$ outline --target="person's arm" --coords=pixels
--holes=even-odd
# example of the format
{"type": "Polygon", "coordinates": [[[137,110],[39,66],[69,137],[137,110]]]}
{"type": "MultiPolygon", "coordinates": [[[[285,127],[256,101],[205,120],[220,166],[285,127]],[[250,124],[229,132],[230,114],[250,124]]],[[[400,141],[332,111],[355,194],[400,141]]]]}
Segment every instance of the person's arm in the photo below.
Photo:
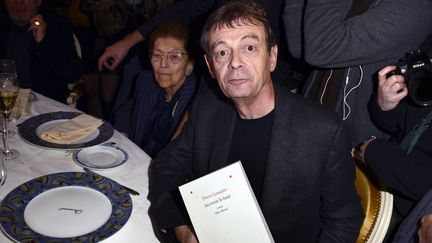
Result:
{"type": "Polygon", "coordinates": [[[378,178],[381,183],[403,195],[416,201],[420,199],[429,188],[427,183],[418,184],[418,180],[410,174],[411,168],[418,168],[416,164],[420,163],[417,158],[422,158],[422,152],[414,151],[409,155],[396,143],[387,141],[383,139],[375,139],[365,148],[364,155],[364,160],[367,167],[371,169],[378,178]],[[408,165],[415,165],[411,167],[408,165]]]}
{"type": "Polygon", "coordinates": [[[305,8],[304,29],[304,48],[306,61],[315,66],[331,68],[345,67],[377,62],[392,58],[401,58],[404,53],[418,47],[431,31],[432,27],[432,4],[430,0],[417,0],[414,5],[411,1],[403,0],[377,0],[366,12],[345,20],[345,14],[340,11],[340,0],[308,0],[305,8]]]}
{"type": "Polygon", "coordinates": [[[285,31],[285,35],[287,40],[287,42],[290,53],[294,58],[299,59],[303,58],[303,18],[304,4],[304,0],[285,0],[285,4],[283,14],[283,19],[285,31]]]}
{"type": "Polygon", "coordinates": [[[149,214],[156,228],[162,232],[166,232],[164,229],[172,228],[183,225],[190,225],[190,221],[177,187],[193,179],[192,164],[193,156],[194,130],[199,101],[201,96],[197,96],[193,104],[188,120],[184,126],[183,130],[178,137],[169,143],[164,149],[160,150],[157,156],[150,165],[149,170],[149,191],[148,198],[151,203],[149,210],[149,214]]]}
{"type": "Polygon", "coordinates": [[[370,99],[369,106],[370,115],[372,119],[378,127],[390,133],[396,132],[399,118],[404,112],[405,106],[406,105],[400,102],[408,95],[408,90],[404,81],[404,77],[400,75],[392,75],[387,77],[389,73],[395,70],[396,66],[387,66],[378,72],[378,83],[377,94],[370,99]]]}
{"type": "Polygon", "coordinates": [[[356,193],[354,184],[355,178],[355,163],[350,154],[351,146],[350,134],[346,127],[341,122],[333,134],[329,134],[332,138],[326,158],[326,162],[323,168],[323,179],[320,214],[322,219],[321,228],[321,233],[318,242],[323,243],[350,242],[355,242],[358,236],[364,215],[360,205],[360,200],[356,193]]]}
{"type": "Polygon", "coordinates": [[[99,57],[98,62],[98,69],[101,70],[105,67],[110,70],[114,70],[121,62],[128,52],[130,48],[144,40],[144,38],[138,31],[134,31],[127,35],[122,39],[111,45],[106,48],[103,54],[99,57]]]}
{"type": "Polygon", "coordinates": [[[29,29],[33,34],[35,42],[30,49],[31,54],[39,61],[50,67],[49,69],[62,77],[68,83],[75,83],[81,78],[82,70],[81,60],[79,58],[75,48],[74,43],[71,26],[66,20],[49,13],[44,13],[41,15],[37,15],[34,20],[32,25],[29,29]],[[39,25],[35,25],[35,21],[39,21],[39,25]]]}
{"type": "MultiPolygon", "coordinates": [[[[400,75],[392,75],[388,77],[389,73],[395,71],[396,67],[394,66],[388,66],[378,71],[378,87],[375,95],[373,95],[368,105],[369,111],[372,119],[378,127],[391,134],[395,133],[398,128],[399,115],[405,114],[405,104],[399,104],[403,98],[407,97],[408,90],[404,81],[404,77],[400,75]]],[[[365,162],[365,152],[370,144],[376,137],[365,140],[360,147],[360,157],[361,161],[365,162]]]]}
{"type": "Polygon", "coordinates": [[[203,14],[211,9],[216,1],[213,0],[180,0],[163,8],[151,19],[138,28],[137,30],[129,34],[121,40],[106,48],[103,54],[98,61],[98,67],[101,71],[104,67],[108,69],[113,70],[117,67],[126,55],[131,47],[144,40],[145,37],[158,25],[169,22],[176,21],[187,23],[191,20],[203,14]]]}

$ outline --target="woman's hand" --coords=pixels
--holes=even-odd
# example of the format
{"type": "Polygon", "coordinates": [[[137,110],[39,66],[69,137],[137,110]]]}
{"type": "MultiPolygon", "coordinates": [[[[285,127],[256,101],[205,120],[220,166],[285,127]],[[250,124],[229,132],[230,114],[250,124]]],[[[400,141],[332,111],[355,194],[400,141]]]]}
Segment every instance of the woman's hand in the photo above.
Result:
{"type": "Polygon", "coordinates": [[[387,78],[387,74],[395,70],[397,68],[394,66],[388,66],[379,71],[378,76],[378,91],[377,102],[382,111],[388,111],[394,109],[404,97],[408,94],[408,90],[404,81],[404,77],[401,75],[393,75],[387,78]]]}

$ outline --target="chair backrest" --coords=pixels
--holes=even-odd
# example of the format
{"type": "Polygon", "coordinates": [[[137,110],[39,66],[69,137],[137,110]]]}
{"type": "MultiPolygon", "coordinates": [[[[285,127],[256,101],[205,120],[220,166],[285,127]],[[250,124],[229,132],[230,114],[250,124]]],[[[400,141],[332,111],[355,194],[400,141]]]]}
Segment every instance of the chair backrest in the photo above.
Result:
{"type": "Polygon", "coordinates": [[[383,241],[389,226],[393,208],[393,195],[387,191],[380,185],[373,182],[371,173],[364,169],[361,162],[359,160],[355,160],[356,164],[356,179],[355,184],[358,194],[361,199],[361,203],[365,216],[360,232],[359,236],[356,243],[380,243],[383,241]]]}

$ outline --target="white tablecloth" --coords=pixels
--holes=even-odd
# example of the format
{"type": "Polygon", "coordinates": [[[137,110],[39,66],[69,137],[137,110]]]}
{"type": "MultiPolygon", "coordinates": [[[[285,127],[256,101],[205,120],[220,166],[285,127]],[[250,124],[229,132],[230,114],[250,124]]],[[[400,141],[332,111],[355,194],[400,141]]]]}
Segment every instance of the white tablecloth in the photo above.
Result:
{"type": "MultiPolygon", "coordinates": [[[[109,141],[115,142],[128,153],[129,158],[125,163],[118,167],[97,172],[120,183],[137,190],[140,194],[139,196],[131,196],[133,203],[133,208],[131,216],[126,224],[116,233],[102,242],[106,243],[139,242],[151,243],[158,241],[154,235],[149,217],[147,212],[150,204],[146,198],[148,193],[148,180],[147,171],[150,161],[150,157],[137,146],[128,139],[115,130],[114,136],[109,141]]],[[[58,172],[84,171],[81,167],[74,163],[71,155],[65,157],[65,151],[47,149],[34,146],[24,141],[17,135],[9,138],[10,148],[17,149],[20,153],[19,157],[15,159],[5,161],[8,175],[6,183],[0,188],[0,200],[4,198],[7,194],[20,184],[40,176],[58,172]]],[[[38,114],[59,111],[78,111],[73,108],[52,100],[41,95],[37,94],[38,101],[34,102],[31,106],[31,114],[20,118],[19,123],[30,117],[38,114]]],[[[0,235],[0,242],[11,242],[2,232],[0,235]]],[[[16,129],[12,124],[11,129],[16,129]]]]}

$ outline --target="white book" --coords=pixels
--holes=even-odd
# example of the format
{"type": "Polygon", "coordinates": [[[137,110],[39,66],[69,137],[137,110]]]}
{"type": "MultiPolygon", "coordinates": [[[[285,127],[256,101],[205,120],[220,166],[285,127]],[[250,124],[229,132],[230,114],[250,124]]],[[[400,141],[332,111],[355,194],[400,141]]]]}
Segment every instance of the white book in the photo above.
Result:
{"type": "Polygon", "coordinates": [[[269,243],[274,241],[249,182],[240,161],[230,165],[183,185],[179,187],[180,192],[191,220],[198,239],[202,243],[237,243],[241,242],[256,243],[269,243]]]}

